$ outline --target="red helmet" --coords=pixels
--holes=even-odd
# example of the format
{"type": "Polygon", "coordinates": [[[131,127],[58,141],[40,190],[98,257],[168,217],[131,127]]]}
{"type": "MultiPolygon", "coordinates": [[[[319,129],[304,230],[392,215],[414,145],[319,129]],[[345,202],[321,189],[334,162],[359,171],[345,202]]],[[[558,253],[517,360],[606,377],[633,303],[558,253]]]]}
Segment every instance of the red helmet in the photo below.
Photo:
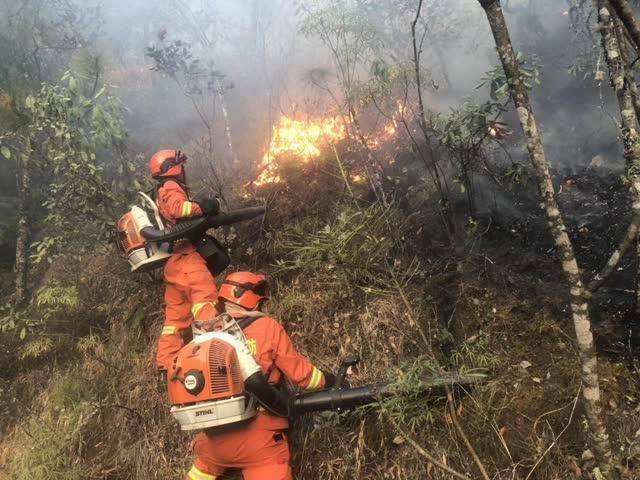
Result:
{"type": "Polygon", "coordinates": [[[149,162],[149,167],[152,178],[166,178],[179,176],[183,174],[183,164],[187,162],[187,157],[178,150],[160,150],[152,156],[149,162]]]}
{"type": "Polygon", "coordinates": [[[240,306],[248,310],[255,310],[258,306],[260,301],[268,299],[266,276],[244,271],[229,274],[223,282],[220,288],[218,296],[220,300],[230,302],[240,306]]]}

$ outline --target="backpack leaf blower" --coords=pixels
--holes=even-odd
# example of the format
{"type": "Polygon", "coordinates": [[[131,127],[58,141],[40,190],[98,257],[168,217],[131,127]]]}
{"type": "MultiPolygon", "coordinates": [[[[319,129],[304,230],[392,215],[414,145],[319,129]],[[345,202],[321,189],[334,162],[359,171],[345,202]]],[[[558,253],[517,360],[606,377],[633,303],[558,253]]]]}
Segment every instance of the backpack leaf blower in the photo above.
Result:
{"type": "Polygon", "coordinates": [[[223,212],[214,209],[211,213],[190,220],[182,221],[170,228],[165,227],[156,204],[146,193],[138,192],[143,202],[142,206],[134,206],[117,222],[117,242],[120,248],[126,255],[131,267],[131,271],[148,271],[162,266],[171,255],[174,241],[187,240],[194,244],[209,266],[214,274],[218,274],[228,266],[229,260],[227,249],[214,238],[206,233],[209,229],[230,225],[255,218],[265,213],[265,207],[253,207],[223,212]],[[147,210],[152,211],[152,216],[148,215],[147,210]]]}
{"type": "MultiPolygon", "coordinates": [[[[168,388],[171,411],[183,430],[206,429],[245,421],[255,416],[260,406],[277,416],[292,417],[311,412],[328,411],[343,411],[374,403],[395,394],[393,385],[382,383],[353,388],[346,387],[344,380],[348,367],[358,363],[358,358],[350,357],[343,361],[335,385],[331,388],[315,392],[291,395],[269,384],[265,376],[246,346],[243,335],[232,335],[226,332],[212,332],[198,336],[179,352],[168,372],[168,388]]],[[[445,385],[468,384],[477,383],[486,377],[482,374],[472,374],[468,375],[446,374],[447,375],[424,379],[420,384],[425,391],[445,385]]]]}

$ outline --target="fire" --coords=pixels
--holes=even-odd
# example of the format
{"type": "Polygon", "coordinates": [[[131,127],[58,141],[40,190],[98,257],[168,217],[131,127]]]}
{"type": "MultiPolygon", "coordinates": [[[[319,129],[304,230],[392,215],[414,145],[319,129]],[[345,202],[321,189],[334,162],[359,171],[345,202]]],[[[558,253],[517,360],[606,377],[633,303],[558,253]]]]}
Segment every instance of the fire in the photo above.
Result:
{"type": "Polygon", "coordinates": [[[273,127],[272,138],[268,150],[264,155],[259,167],[261,171],[260,176],[253,182],[257,187],[269,183],[277,183],[281,181],[277,173],[277,163],[274,159],[283,154],[292,154],[299,158],[301,163],[307,163],[311,160],[320,156],[321,152],[320,147],[329,142],[337,142],[346,138],[346,129],[340,117],[332,117],[308,121],[295,120],[289,117],[282,117],[277,125],[273,127]]]}
{"type": "MultiPolygon", "coordinates": [[[[278,183],[282,181],[278,173],[278,156],[285,154],[291,155],[297,158],[300,164],[305,164],[321,156],[321,148],[328,143],[336,143],[347,138],[347,129],[341,116],[334,116],[306,121],[298,120],[285,116],[273,128],[271,142],[259,165],[259,177],[252,183],[256,186],[278,183]]],[[[397,109],[387,120],[387,122],[375,128],[373,132],[363,135],[368,149],[378,151],[387,145],[394,142],[398,139],[400,127],[399,123],[403,118],[406,108],[401,102],[397,102],[397,109]]],[[[362,181],[361,176],[357,175],[351,180],[357,183],[362,181]]],[[[387,162],[394,163],[392,156],[387,162]]]]}

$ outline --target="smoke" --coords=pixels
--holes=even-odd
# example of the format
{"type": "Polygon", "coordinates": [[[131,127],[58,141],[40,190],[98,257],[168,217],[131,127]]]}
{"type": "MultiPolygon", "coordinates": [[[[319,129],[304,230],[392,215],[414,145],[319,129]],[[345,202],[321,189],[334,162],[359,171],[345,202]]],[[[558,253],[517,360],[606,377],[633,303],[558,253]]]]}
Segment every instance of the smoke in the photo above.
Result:
{"type": "MultiPolygon", "coordinates": [[[[388,63],[411,64],[410,26],[418,2],[413,0],[221,0],[110,0],[106,2],[79,2],[78,9],[100,5],[101,14],[93,25],[86,26],[94,32],[91,49],[102,56],[106,82],[112,84],[125,105],[133,150],[147,154],[158,147],[187,146],[201,138],[206,129],[194,102],[211,124],[216,158],[229,158],[229,145],[235,149],[234,155],[247,165],[256,165],[267,147],[272,127],[282,115],[323,115],[335,101],[313,78],[321,74],[333,92],[339,93],[336,83],[336,67],[329,48],[316,36],[301,34],[301,25],[310,12],[332,6],[338,14],[357,5],[362,18],[380,32],[384,52],[378,55],[388,63]],[[175,40],[187,41],[202,65],[219,73],[221,83],[201,94],[185,95],[184,89],[171,79],[149,69],[153,62],[145,53],[148,46],[166,45],[175,40]]],[[[601,89],[593,80],[592,63],[576,74],[569,74],[570,67],[592,52],[591,46],[571,29],[567,3],[559,0],[511,0],[502,2],[516,49],[530,55],[537,55],[542,63],[542,85],[534,89],[532,96],[550,161],[557,170],[574,170],[589,165],[593,156],[602,155],[608,168],[618,171],[623,163],[617,136],[616,103],[606,82],[601,89]]],[[[488,24],[478,3],[470,0],[425,0],[421,28],[427,28],[422,47],[423,67],[431,75],[424,92],[429,107],[444,113],[470,95],[481,101],[489,95],[485,89],[475,89],[480,80],[498,61],[488,24]]],[[[524,152],[514,117],[511,153],[515,160],[524,161],[524,152]]],[[[358,66],[357,77],[366,79],[375,54],[358,66]]]]}

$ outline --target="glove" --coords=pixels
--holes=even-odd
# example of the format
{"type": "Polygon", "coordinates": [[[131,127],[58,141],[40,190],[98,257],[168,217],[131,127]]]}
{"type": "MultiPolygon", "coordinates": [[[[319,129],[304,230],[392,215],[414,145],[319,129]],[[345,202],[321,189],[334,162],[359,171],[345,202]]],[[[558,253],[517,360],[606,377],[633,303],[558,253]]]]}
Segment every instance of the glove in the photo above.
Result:
{"type": "Polygon", "coordinates": [[[205,215],[213,214],[214,215],[220,212],[220,201],[215,197],[203,195],[195,198],[195,202],[199,205],[205,215]]]}
{"type": "MultiPolygon", "coordinates": [[[[325,384],[325,389],[329,389],[334,387],[336,383],[336,376],[330,372],[322,370],[323,376],[324,374],[325,384]]],[[[345,386],[348,388],[348,385],[345,386]]],[[[345,383],[346,385],[346,380],[345,383]]]]}

